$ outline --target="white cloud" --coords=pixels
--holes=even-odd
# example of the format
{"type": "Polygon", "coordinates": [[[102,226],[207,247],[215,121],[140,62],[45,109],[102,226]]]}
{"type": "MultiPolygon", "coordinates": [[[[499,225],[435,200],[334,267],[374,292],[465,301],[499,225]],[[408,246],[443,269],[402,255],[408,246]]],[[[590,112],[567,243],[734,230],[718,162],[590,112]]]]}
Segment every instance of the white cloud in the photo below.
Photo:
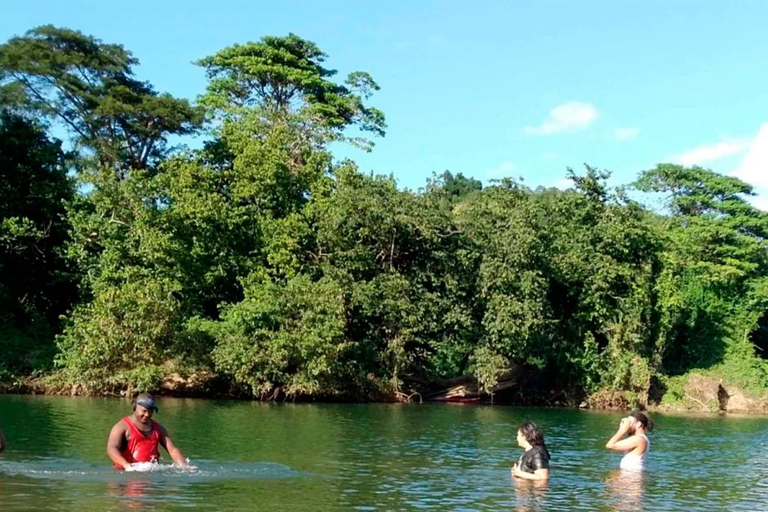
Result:
{"type": "Polygon", "coordinates": [[[754,137],[743,139],[732,139],[724,140],[712,145],[703,145],[670,158],[674,162],[684,165],[696,165],[706,163],[730,156],[743,155],[740,162],[729,174],[753,186],[757,195],[748,199],[757,208],[768,211],[768,122],[762,124],[758,132],[754,137]]]}
{"type": "Polygon", "coordinates": [[[757,135],[752,139],[747,151],[739,165],[731,174],[748,183],[756,187],[768,189],[768,121],[760,127],[757,135]]]}
{"type": "Polygon", "coordinates": [[[671,160],[675,163],[686,166],[695,165],[699,165],[725,157],[742,153],[749,148],[752,141],[748,139],[744,140],[725,140],[712,145],[703,145],[677,155],[672,155],[671,160]]]}
{"type": "Polygon", "coordinates": [[[750,198],[750,201],[753,206],[761,210],[768,212],[768,189],[761,190],[763,191],[758,190],[759,195],[750,198]]]}
{"type": "Polygon", "coordinates": [[[573,187],[573,183],[570,179],[566,178],[563,178],[558,180],[551,185],[549,186],[563,190],[566,190],[573,187]]]}
{"type": "Polygon", "coordinates": [[[616,139],[621,141],[635,138],[639,135],[640,131],[638,128],[630,127],[625,127],[623,128],[619,128],[615,130],[615,135],[616,139]]]}
{"type": "Polygon", "coordinates": [[[579,102],[569,102],[554,107],[549,113],[548,117],[538,127],[526,127],[525,132],[529,134],[538,135],[549,135],[571,131],[577,131],[585,129],[598,119],[598,113],[595,107],[591,104],[579,102]]]}

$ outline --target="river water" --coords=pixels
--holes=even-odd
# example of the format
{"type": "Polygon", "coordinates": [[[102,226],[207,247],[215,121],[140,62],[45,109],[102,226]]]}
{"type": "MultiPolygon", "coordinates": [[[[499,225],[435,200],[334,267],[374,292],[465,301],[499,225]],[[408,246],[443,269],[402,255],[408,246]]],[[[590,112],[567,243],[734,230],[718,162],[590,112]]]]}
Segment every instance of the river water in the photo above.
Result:
{"type": "Polygon", "coordinates": [[[0,395],[0,424],[9,446],[0,457],[0,511],[209,511],[369,511],[422,510],[470,511],[489,510],[529,511],[641,511],[768,510],[768,418],[653,414],[658,429],[652,433],[647,472],[639,476],[618,471],[620,456],[602,448],[617,426],[621,414],[575,410],[464,405],[375,404],[357,405],[313,404],[265,404],[253,402],[162,399],[155,419],[165,425],[177,445],[198,469],[191,473],[163,466],[147,473],[124,473],[113,470],[105,455],[106,438],[112,425],[131,410],[125,400],[0,395]],[[543,428],[553,459],[552,477],[546,486],[511,481],[509,469],[522,452],[516,445],[516,427],[524,421],[535,421],[543,428]]]}

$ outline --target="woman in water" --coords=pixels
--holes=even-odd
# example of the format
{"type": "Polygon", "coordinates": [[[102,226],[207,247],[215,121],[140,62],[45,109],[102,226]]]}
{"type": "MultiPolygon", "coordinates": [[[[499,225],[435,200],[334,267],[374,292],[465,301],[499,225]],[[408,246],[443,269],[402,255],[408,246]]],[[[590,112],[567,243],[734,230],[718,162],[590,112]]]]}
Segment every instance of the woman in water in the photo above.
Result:
{"type": "Polygon", "coordinates": [[[620,469],[642,471],[645,466],[645,462],[650,446],[650,442],[646,434],[653,430],[653,424],[643,412],[633,412],[627,417],[623,418],[617,431],[611,439],[606,443],[606,448],[616,451],[626,452],[620,463],[620,469]]]}
{"type": "Polygon", "coordinates": [[[524,454],[520,458],[513,466],[511,472],[514,477],[530,480],[541,480],[546,481],[549,477],[549,465],[550,455],[546,447],[543,434],[537,425],[531,422],[527,422],[520,426],[517,432],[517,441],[519,446],[525,450],[524,454]]]}

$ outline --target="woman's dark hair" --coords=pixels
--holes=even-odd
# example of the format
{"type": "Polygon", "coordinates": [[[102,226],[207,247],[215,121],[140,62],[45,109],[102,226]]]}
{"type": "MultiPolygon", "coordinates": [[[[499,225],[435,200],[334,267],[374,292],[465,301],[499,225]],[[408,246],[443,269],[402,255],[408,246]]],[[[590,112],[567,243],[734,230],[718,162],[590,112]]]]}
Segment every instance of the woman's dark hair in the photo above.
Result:
{"type": "Polygon", "coordinates": [[[525,422],[518,429],[518,431],[532,447],[541,446],[544,450],[547,460],[551,457],[544,441],[544,436],[540,428],[534,422],[525,422]]]}
{"type": "Polygon", "coordinates": [[[532,446],[545,446],[544,436],[541,430],[535,423],[531,422],[526,422],[521,425],[518,430],[526,440],[532,446]]]}
{"type": "Polygon", "coordinates": [[[630,414],[631,418],[632,417],[642,424],[645,430],[649,432],[653,431],[654,425],[652,421],[643,413],[639,411],[635,411],[630,414]]]}

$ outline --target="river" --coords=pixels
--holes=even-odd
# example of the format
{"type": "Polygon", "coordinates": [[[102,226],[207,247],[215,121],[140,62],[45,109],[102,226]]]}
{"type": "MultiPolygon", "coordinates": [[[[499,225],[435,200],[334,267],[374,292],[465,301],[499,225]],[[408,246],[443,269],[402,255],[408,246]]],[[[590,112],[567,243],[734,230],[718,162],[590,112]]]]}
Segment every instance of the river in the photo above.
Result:
{"type": "Polygon", "coordinates": [[[768,418],[652,414],[658,428],[652,433],[647,472],[638,476],[617,471],[620,455],[603,449],[622,415],[615,413],[558,409],[436,404],[266,404],[255,402],[181,399],[162,399],[155,419],[165,425],[177,445],[198,469],[191,473],[164,467],[152,473],[124,473],[113,470],[104,453],[107,434],[114,423],[130,412],[130,404],[125,400],[84,398],[0,395],[0,424],[9,446],[0,457],[0,511],[236,511],[393,511],[398,510],[640,511],[768,510],[768,418]],[[516,427],[524,421],[536,421],[542,428],[552,455],[552,477],[546,486],[511,481],[509,469],[522,452],[516,445],[516,427]]]}

